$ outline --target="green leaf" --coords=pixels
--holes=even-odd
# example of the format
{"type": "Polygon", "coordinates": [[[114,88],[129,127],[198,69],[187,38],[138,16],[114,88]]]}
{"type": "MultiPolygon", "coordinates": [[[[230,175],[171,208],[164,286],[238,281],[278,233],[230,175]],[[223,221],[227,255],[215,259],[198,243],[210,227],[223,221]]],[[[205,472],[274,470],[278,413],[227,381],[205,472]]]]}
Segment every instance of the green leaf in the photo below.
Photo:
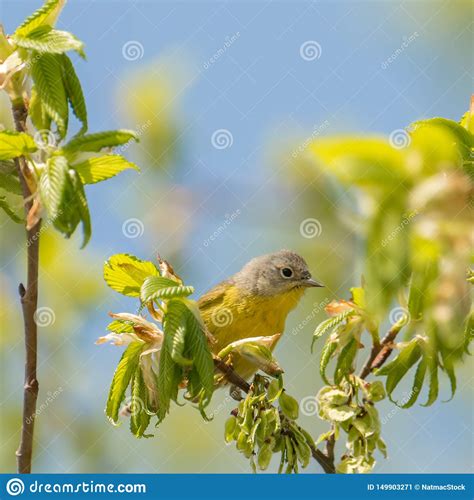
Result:
{"type": "Polygon", "coordinates": [[[188,311],[186,320],[187,326],[187,348],[189,352],[188,356],[193,360],[195,367],[198,373],[203,390],[203,398],[202,403],[204,407],[210,402],[214,389],[214,362],[209,347],[203,324],[195,315],[192,308],[188,305],[191,301],[186,301],[188,311]]]}
{"type": "Polygon", "coordinates": [[[124,352],[114,374],[110,389],[106,407],[106,414],[112,422],[117,423],[120,406],[124,399],[126,390],[130,383],[132,377],[139,364],[140,355],[145,345],[143,342],[132,342],[124,352]]]}
{"type": "Polygon", "coordinates": [[[14,212],[14,211],[9,205],[5,198],[6,197],[0,196],[0,207],[9,217],[13,222],[21,224],[25,222],[23,218],[22,218],[14,212]]]}
{"type": "Polygon", "coordinates": [[[134,333],[134,329],[132,324],[128,322],[126,322],[122,320],[114,320],[107,326],[107,330],[116,333],[120,334],[121,333],[134,333]]]}
{"type": "Polygon", "coordinates": [[[472,134],[465,128],[462,125],[455,121],[440,117],[437,117],[429,119],[415,122],[411,125],[413,133],[426,127],[438,127],[447,131],[450,132],[455,140],[455,144],[459,149],[464,159],[469,160],[471,150],[474,146],[474,135],[472,134]]]}
{"type": "Polygon", "coordinates": [[[451,400],[454,396],[456,391],[457,385],[456,376],[453,359],[452,352],[449,350],[442,349],[440,351],[443,364],[442,367],[448,376],[450,381],[451,389],[451,396],[446,402],[451,400]]]}
{"type": "Polygon", "coordinates": [[[138,136],[134,131],[122,129],[124,130],[114,130],[77,136],[66,144],[63,149],[66,154],[72,154],[82,152],[99,152],[105,148],[111,148],[125,144],[133,140],[138,142],[138,136]]]}
{"type": "Polygon", "coordinates": [[[79,134],[83,133],[87,131],[88,125],[87,109],[80,81],[76,73],[72,62],[66,54],[56,56],[61,64],[62,75],[63,83],[67,98],[68,101],[71,106],[73,112],[76,117],[82,124],[79,134]]]}
{"type": "Polygon", "coordinates": [[[29,116],[34,126],[40,131],[49,131],[51,124],[51,119],[44,108],[34,85],[33,86],[31,92],[30,102],[29,107],[29,116]]]}
{"type": "Polygon", "coordinates": [[[311,352],[313,349],[314,342],[328,331],[331,330],[341,323],[347,318],[355,313],[354,309],[343,312],[336,316],[330,318],[320,323],[313,334],[313,338],[311,348],[311,352]]]}
{"type": "Polygon", "coordinates": [[[18,195],[22,195],[22,190],[16,167],[14,162],[9,160],[0,160],[0,188],[12,194],[18,195]]]}
{"type": "MultiPolygon", "coordinates": [[[[405,409],[411,407],[417,400],[422,389],[426,371],[427,365],[426,359],[424,356],[419,363],[417,369],[415,373],[413,385],[408,399],[401,407],[405,409]]],[[[400,406],[397,402],[396,404],[400,406]]]]}
{"type": "Polygon", "coordinates": [[[356,186],[364,188],[379,188],[387,190],[392,190],[394,186],[404,183],[409,173],[405,165],[404,152],[393,148],[386,139],[376,138],[365,138],[342,137],[331,139],[318,139],[310,146],[309,151],[319,160],[323,163],[323,169],[337,177],[341,183],[352,186],[356,186]]]}
{"type": "Polygon", "coordinates": [[[354,360],[358,350],[358,343],[355,339],[351,339],[344,347],[341,352],[338,358],[334,374],[334,380],[335,384],[339,384],[343,379],[353,372],[354,367],[353,366],[354,360]]]}
{"type": "Polygon", "coordinates": [[[402,347],[399,354],[394,360],[376,372],[377,375],[387,375],[386,386],[387,394],[392,401],[391,394],[401,380],[408,371],[418,360],[422,354],[422,350],[419,344],[419,339],[415,338],[402,347]]]}
{"type": "Polygon", "coordinates": [[[52,156],[48,160],[39,180],[39,185],[42,202],[49,212],[50,217],[54,218],[58,217],[60,208],[63,203],[65,195],[66,187],[68,180],[68,166],[66,158],[62,156],[52,156]]]}
{"type": "Polygon", "coordinates": [[[68,111],[67,96],[63,81],[63,73],[61,56],[53,54],[46,54],[34,53],[31,59],[31,74],[35,84],[36,90],[41,101],[43,107],[47,114],[57,125],[59,135],[62,139],[66,135],[68,122],[68,111]]]}
{"type": "Polygon", "coordinates": [[[326,384],[331,385],[331,384],[327,378],[326,373],[326,368],[332,356],[336,350],[338,342],[333,340],[328,340],[324,346],[321,355],[319,370],[321,377],[326,384]]]}
{"type": "Polygon", "coordinates": [[[149,276],[144,282],[141,288],[140,296],[143,303],[158,299],[167,299],[190,296],[194,291],[194,287],[179,285],[176,281],[159,276],[149,276]]]}
{"type": "Polygon", "coordinates": [[[147,277],[152,276],[158,276],[159,272],[155,265],[151,262],[141,260],[134,256],[126,254],[115,254],[109,258],[104,265],[104,278],[110,288],[124,295],[135,297],[140,296],[140,288],[147,277]]]}
{"type": "Polygon", "coordinates": [[[79,177],[73,172],[69,172],[69,176],[73,176],[73,183],[76,206],[82,223],[83,229],[83,242],[81,248],[85,247],[89,241],[91,236],[91,220],[88,205],[87,199],[85,194],[83,185],[79,177]]]}
{"type": "Polygon", "coordinates": [[[438,368],[438,356],[436,351],[433,348],[426,356],[427,360],[430,379],[430,382],[428,396],[428,400],[421,406],[431,406],[436,400],[438,396],[439,391],[438,368]]]}
{"type": "Polygon", "coordinates": [[[176,400],[180,382],[182,379],[182,368],[172,359],[171,352],[171,342],[166,340],[166,335],[160,353],[160,360],[157,380],[158,400],[158,411],[157,415],[160,422],[164,419],[169,411],[171,400],[176,400]]]}
{"type": "Polygon", "coordinates": [[[45,25],[53,26],[55,23],[65,3],[65,0],[48,0],[45,4],[26,19],[16,30],[14,34],[16,36],[24,36],[40,26],[45,25]]]}
{"type": "Polygon", "coordinates": [[[183,366],[189,366],[193,364],[192,360],[186,358],[183,354],[185,349],[186,335],[186,321],[187,309],[182,301],[172,300],[167,303],[167,308],[163,323],[165,339],[170,345],[170,353],[172,360],[183,366]]]}
{"type": "Polygon", "coordinates": [[[8,160],[37,151],[37,146],[33,138],[29,135],[23,132],[5,131],[0,131],[0,160],[8,160]]]}
{"type": "Polygon", "coordinates": [[[140,169],[133,163],[128,161],[123,157],[119,155],[105,155],[97,158],[91,158],[80,163],[72,166],[79,174],[83,183],[88,184],[96,183],[110,178],[122,171],[131,168],[138,170],[140,169]]]}
{"type": "Polygon", "coordinates": [[[131,388],[132,397],[130,407],[131,414],[130,417],[130,430],[137,438],[146,437],[145,433],[150,422],[150,415],[146,412],[147,390],[141,368],[138,366],[133,376],[131,388]]]}
{"type": "Polygon", "coordinates": [[[23,35],[17,35],[12,38],[17,46],[27,49],[32,49],[42,53],[47,53],[60,54],[71,50],[75,50],[84,58],[83,43],[70,33],[65,31],[56,30],[48,25],[44,25],[38,27],[31,31],[23,35]]]}

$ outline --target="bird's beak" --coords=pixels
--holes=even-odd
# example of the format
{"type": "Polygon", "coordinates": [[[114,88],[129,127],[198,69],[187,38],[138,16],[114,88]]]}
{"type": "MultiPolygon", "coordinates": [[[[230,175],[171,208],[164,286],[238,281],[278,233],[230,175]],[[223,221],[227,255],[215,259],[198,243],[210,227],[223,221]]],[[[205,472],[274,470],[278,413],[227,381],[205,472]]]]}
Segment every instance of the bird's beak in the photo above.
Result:
{"type": "Polygon", "coordinates": [[[310,277],[310,278],[305,279],[303,282],[305,286],[310,287],[323,287],[325,286],[321,283],[310,277]]]}

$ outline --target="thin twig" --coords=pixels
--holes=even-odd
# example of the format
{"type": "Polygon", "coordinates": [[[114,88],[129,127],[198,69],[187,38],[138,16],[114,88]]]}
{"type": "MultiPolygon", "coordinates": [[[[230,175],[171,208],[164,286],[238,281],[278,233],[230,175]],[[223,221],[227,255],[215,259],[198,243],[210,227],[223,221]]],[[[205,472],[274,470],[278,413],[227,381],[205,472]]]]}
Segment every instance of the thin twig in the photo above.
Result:
{"type": "Polygon", "coordinates": [[[359,375],[360,378],[365,379],[373,370],[378,368],[383,365],[383,364],[390,355],[394,347],[393,342],[398,334],[405,324],[405,321],[399,321],[392,326],[380,343],[373,345],[371,352],[359,375]]]}
{"type": "MultiPolygon", "coordinates": [[[[33,447],[34,423],[39,387],[37,377],[37,326],[35,320],[35,313],[37,308],[38,294],[39,239],[41,220],[38,220],[33,226],[26,231],[27,243],[27,286],[19,284],[19,293],[22,307],[24,324],[25,354],[25,368],[23,409],[21,438],[19,446],[16,452],[17,460],[17,468],[19,473],[31,473],[31,467],[33,447]]],[[[15,158],[15,162],[22,188],[24,201],[26,219],[33,204],[30,189],[25,177],[28,173],[28,166],[24,157],[15,158]]],[[[20,132],[26,132],[26,126],[27,110],[23,100],[13,102],[12,111],[16,130],[20,132]]]]}
{"type": "MultiPolygon", "coordinates": [[[[251,387],[249,383],[244,380],[239,374],[234,371],[232,367],[227,364],[218,357],[214,355],[214,364],[217,369],[222,372],[226,379],[232,384],[238,387],[247,394],[249,392],[251,387]]],[[[326,473],[335,473],[333,446],[332,449],[332,459],[322,451],[316,448],[315,444],[309,444],[313,458],[317,461],[324,471],[326,473]]]]}

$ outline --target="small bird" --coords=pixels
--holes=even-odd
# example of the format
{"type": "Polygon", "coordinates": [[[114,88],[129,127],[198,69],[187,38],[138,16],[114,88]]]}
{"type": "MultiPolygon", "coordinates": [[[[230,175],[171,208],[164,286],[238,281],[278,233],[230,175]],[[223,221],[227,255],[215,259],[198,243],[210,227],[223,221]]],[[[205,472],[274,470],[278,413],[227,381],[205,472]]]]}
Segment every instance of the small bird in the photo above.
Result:
{"type": "MultiPolygon", "coordinates": [[[[216,354],[231,343],[243,339],[253,337],[274,337],[274,341],[267,347],[272,351],[284,330],[286,318],[291,310],[295,308],[308,287],[320,287],[324,286],[313,278],[304,259],[296,253],[288,250],[281,250],[274,253],[263,255],[250,260],[240,271],[217,285],[197,300],[200,311],[207,328],[216,341],[211,350],[216,354]]],[[[243,379],[248,379],[257,371],[257,367],[249,361],[238,356],[233,358],[233,368],[243,379]]]]}

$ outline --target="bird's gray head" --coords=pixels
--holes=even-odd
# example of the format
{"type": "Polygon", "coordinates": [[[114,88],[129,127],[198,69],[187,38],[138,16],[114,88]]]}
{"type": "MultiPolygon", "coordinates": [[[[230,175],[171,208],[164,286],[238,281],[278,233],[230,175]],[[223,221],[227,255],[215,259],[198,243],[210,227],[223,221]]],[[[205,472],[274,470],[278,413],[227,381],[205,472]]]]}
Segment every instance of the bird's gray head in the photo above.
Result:
{"type": "Polygon", "coordinates": [[[234,282],[238,287],[249,291],[254,294],[268,296],[281,294],[292,290],[296,288],[311,287],[322,287],[323,285],[313,279],[305,261],[301,256],[294,252],[286,250],[282,250],[277,252],[257,257],[248,262],[233,278],[234,282]]]}

